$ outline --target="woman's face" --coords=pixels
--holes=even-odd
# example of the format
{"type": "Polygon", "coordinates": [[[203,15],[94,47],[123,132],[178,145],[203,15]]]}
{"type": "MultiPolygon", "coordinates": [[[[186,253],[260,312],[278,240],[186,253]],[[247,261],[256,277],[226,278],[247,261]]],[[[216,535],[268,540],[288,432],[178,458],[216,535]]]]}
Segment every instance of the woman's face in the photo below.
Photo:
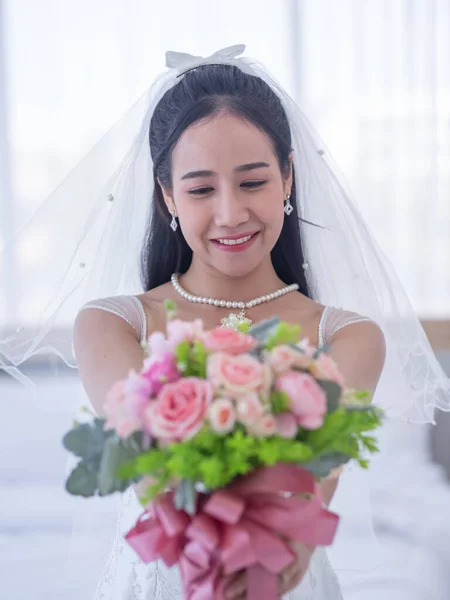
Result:
{"type": "Polygon", "coordinates": [[[229,276],[242,276],[252,271],[264,261],[270,261],[270,254],[280,234],[284,218],[284,201],[291,188],[291,176],[284,181],[271,144],[263,132],[252,124],[236,116],[225,113],[195,124],[182,134],[172,153],[172,174],[173,188],[170,194],[164,194],[169,211],[175,210],[183,234],[194,255],[194,260],[199,261],[229,276]]]}

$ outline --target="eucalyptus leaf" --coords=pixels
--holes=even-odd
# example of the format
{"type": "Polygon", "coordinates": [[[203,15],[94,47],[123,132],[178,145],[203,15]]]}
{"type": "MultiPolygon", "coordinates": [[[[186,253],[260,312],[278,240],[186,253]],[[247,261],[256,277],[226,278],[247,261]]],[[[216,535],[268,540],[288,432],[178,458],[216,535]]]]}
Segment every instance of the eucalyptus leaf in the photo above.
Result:
{"type": "Polygon", "coordinates": [[[350,458],[348,455],[336,452],[335,453],[331,453],[305,463],[300,464],[302,467],[312,472],[317,477],[325,477],[334,469],[349,462],[350,458]]]}
{"type": "Polygon", "coordinates": [[[327,413],[332,413],[336,411],[339,406],[339,401],[342,394],[342,388],[336,383],[332,381],[328,380],[317,380],[319,384],[325,392],[327,396],[327,413]]]}
{"type": "Polygon", "coordinates": [[[186,479],[182,479],[177,487],[175,491],[174,498],[175,508],[178,510],[182,510],[191,515],[194,515],[196,512],[196,501],[198,493],[193,482],[186,479]]]}
{"type": "Polygon", "coordinates": [[[280,321],[279,317],[275,317],[265,320],[253,325],[249,328],[247,333],[253,337],[259,342],[263,344],[267,341],[268,337],[273,330],[279,325],[280,321]]]}
{"type": "Polygon", "coordinates": [[[111,494],[117,491],[125,491],[135,479],[126,478],[122,479],[118,474],[118,470],[124,463],[138,455],[141,451],[140,445],[137,442],[137,436],[132,436],[125,440],[116,437],[111,437],[106,440],[101,460],[98,478],[99,495],[103,496],[111,494]]]}
{"type": "Polygon", "coordinates": [[[71,473],[66,482],[65,488],[70,494],[79,496],[88,497],[94,496],[97,489],[98,478],[97,473],[92,471],[86,463],[82,461],[77,466],[71,473]]]}
{"type": "Polygon", "coordinates": [[[67,433],[62,440],[64,447],[75,455],[86,460],[90,460],[101,455],[105,441],[113,434],[113,431],[105,431],[103,428],[105,421],[101,419],[96,419],[90,423],[83,423],[78,425],[67,433]]]}

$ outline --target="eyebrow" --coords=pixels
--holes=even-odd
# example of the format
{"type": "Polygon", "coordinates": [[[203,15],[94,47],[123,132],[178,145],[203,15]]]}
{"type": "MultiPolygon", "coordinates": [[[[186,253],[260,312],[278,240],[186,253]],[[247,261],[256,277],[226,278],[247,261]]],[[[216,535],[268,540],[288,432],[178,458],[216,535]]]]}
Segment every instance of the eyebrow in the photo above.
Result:
{"type": "MultiPolygon", "coordinates": [[[[269,163],[263,162],[255,162],[241,165],[233,169],[235,173],[245,172],[260,168],[270,167],[269,163]]],[[[181,180],[189,179],[199,177],[204,177],[211,176],[217,174],[213,171],[209,170],[200,170],[196,171],[192,171],[187,173],[181,177],[181,180]]]]}

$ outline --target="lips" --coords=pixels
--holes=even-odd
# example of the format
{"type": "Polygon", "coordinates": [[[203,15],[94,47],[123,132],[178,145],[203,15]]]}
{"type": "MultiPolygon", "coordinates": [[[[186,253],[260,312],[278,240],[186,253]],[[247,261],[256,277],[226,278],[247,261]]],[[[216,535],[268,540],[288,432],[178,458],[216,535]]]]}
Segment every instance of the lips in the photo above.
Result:
{"type": "Polygon", "coordinates": [[[245,249],[252,244],[254,240],[259,233],[259,231],[253,232],[243,233],[239,235],[232,236],[228,236],[221,238],[212,239],[211,242],[216,247],[222,250],[229,251],[240,251],[245,249]]]}

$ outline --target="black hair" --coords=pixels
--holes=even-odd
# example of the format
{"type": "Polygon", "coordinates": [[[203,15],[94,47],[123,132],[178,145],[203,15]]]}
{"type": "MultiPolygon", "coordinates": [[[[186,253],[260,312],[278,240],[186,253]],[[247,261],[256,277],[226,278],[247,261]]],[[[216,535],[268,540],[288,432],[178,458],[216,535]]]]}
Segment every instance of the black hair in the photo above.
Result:
{"type": "MultiPolygon", "coordinates": [[[[177,84],[165,93],[157,105],[151,119],[149,131],[150,150],[153,162],[154,194],[149,221],[141,253],[141,278],[145,292],[169,281],[173,272],[183,273],[187,271],[192,261],[192,252],[179,227],[175,233],[170,228],[171,217],[164,202],[161,186],[170,190],[172,186],[171,169],[171,154],[182,133],[194,123],[225,111],[238,116],[257,126],[272,142],[282,175],[288,177],[290,168],[289,155],[291,151],[291,133],[286,114],[279,98],[262,78],[245,73],[233,65],[206,65],[185,73],[177,84]]],[[[287,285],[297,283],[301,293],[311,298],[303,267],[304,261],[297,208],[294,172],[290,200],[294,211],[289,216],[285,216],[281,233],[271,253],[271,259],[277,276],[287,285]]]]}

